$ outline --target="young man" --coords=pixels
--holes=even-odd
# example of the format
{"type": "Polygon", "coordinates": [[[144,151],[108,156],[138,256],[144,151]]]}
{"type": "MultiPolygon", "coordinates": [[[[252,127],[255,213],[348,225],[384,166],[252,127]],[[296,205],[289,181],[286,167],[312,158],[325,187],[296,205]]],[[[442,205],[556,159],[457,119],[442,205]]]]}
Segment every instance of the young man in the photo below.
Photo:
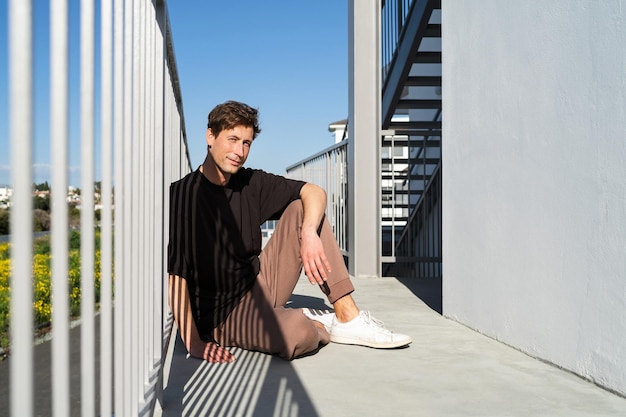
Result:
{"type": "Polygon", "coordinates": [[[288,360],[313,352],[330,341],[379,348],[391,348],[409,345],[411,337],[390,332],[368,314],[359,310],[351,295],[354,290],[340,251],[324,214],[326,203],[326,192],[318,186],[243,167],[255,138],[260,132],[257,110],[239,102],[229,101],[215,107],[209,114],[206,135],[208,149],[206,158],[200,168],[172,184],[170,192],[169,293],[170,306],[189,355],[217,363],[232,362],[236,358],[223,347],[232,346],[278,355],[288,360]],[[303,269],[311,284],[319,285],[333,307],[335,313],[315,316],[306,310],[285,308],[303,269]],[[267,219],[280,219],[271,239],[262,251],[260,227],[267,219]]]}

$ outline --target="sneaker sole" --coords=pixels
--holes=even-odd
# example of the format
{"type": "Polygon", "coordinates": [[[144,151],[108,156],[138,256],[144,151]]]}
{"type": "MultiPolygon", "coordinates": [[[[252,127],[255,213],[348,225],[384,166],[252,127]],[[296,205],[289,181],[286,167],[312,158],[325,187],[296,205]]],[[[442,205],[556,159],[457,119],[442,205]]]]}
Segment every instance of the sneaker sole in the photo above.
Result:
{"type": "Polygon", "coordinates": [[[341,344],[356,345],[374,348],[381,349],[386,349],[397,348],[409,345],[413,340],[403,341],[382,343],[372,342],[365,341],[360,339],[341,336],[333,336],[331,332],[330,341],[336,343],[341,344]]]}

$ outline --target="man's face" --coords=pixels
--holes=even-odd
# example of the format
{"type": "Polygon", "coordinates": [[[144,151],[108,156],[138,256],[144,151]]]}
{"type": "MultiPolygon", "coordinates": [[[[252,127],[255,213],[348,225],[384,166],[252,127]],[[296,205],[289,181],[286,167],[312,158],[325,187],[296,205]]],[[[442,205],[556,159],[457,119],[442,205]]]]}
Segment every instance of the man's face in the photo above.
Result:
{"type": "Polygon", "coordinates": [[[252,127],[238,126],[231,129],[225,129],[220,132],[217,137],[213,135],[212,129],[207,129],[206,136],[207,143],[210,147],[209,151],[218,171],[218,175],[222,176],[221,180],[228,181],[231,175],[236,173],[246,161],[254,138],[254,131],[252,127]]]}

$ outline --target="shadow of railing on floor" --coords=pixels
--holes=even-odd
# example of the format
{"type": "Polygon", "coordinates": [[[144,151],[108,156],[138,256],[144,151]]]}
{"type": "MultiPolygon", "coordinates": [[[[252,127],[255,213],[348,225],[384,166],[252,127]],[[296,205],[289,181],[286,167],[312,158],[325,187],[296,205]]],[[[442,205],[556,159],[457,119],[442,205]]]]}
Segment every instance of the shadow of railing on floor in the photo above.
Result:
{"type": "Polygon", "coordinates": [[[318,416],[312,402],[291,363],[275,356],[235,348],[231,350],[238,359],[232,364],[212,364],[195,358],[187,357],[186,350],[180,337],[176,335],[174,351],[168,379],[162,397],[163,416],[193,416],[216,415],[261,416],[289,415],[294,416],[318,416]]]}
{"type": "MultiPolygon", "coordinates": [[[[229,350],[238,358],[233,364],[212,364],[189,356],[176,327],[174,327],[173,340],[174,344],[170,364],[166,368],[167,374],[161,399],[162,417],[179,416],[229,415],[261,417],[281,415],[318,417],[318,414],[305,388],[291,363],[276,356],[234,348],[229,350]]],[[[308,308],[324,310],[331,309],[322,298],[293,294],[287,306],[291,308],[308,308]]]]}

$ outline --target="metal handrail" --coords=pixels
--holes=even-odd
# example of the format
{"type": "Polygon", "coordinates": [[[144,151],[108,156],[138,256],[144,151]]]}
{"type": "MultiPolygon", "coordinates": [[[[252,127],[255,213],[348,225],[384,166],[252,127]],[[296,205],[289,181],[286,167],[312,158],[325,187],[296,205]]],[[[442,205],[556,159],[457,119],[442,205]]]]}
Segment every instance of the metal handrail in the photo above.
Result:
{"type": "Polygon", "coordinates": [[[349,247],[348,236],[348,190],[347,183],[348,177],[347,173],[348,167],[348,140],[345,139],[309,157],[287,167],[286,171],[289,178],[315,183],[325,189],[327,196],[326,214],[344,257],[348,256],[349,247]]]}
{"type": "MultiPolygon", "coordinates": [[[[334,144],[316,153],[286,167],[286,172],[288,173],[298,167],[318,158],[335,150],[343,147],[347,146],[348,141],[345,137],[341,141],[334,144]]],[[[344,131],[344,136],[346,134],[344,131]]]]}

